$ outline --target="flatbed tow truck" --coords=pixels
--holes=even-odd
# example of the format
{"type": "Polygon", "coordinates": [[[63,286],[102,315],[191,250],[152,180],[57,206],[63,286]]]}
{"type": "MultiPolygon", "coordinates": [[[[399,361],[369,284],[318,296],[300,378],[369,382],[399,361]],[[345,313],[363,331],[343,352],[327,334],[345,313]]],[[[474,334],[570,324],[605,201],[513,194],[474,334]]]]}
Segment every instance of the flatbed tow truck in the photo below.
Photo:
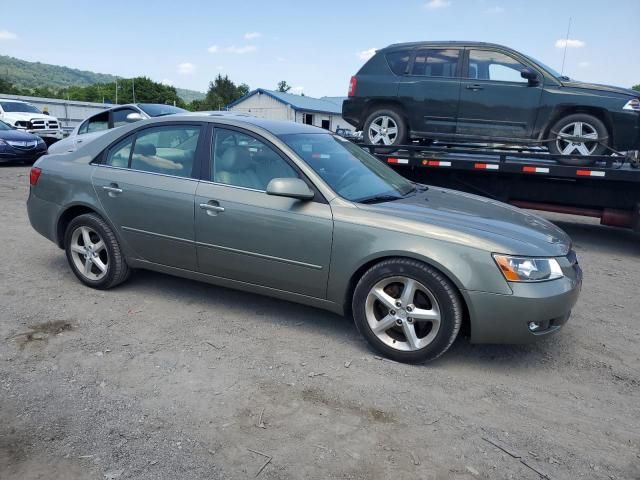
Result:
{"type": "Polygon", "coordinates": [[[404,145],[390,152],[390,146],[359,144],[365,149],[412,181],[455,189],[499,200],[523,208],[600,218],[600,224],[633,229],[640,232],[640,158],[637,151],[603,156],[573,156],[569,157],[551,154],[541,147],[490,146],[475,144],[453,144],[435,143],[431,145],[404,145]]]}

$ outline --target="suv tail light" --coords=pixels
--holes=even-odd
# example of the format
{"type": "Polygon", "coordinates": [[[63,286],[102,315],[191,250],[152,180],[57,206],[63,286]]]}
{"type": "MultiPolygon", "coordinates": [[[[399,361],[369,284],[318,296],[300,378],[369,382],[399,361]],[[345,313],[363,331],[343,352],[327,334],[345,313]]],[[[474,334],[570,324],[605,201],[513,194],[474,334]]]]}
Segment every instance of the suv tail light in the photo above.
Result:
{"type": "Polygon", "coordinates": [[[348,92],[348,97],[352,97],[355,96],[357,84],[357,78],[356,76],[352,76],[350,80],[348,92]]]}
{"type": "Polygon", "coordinates": [[[41,168],[36,167],[32,167],[30,171],[30,185],[33,186],[37,185],[40,176],[42,172],[41,168]]]}

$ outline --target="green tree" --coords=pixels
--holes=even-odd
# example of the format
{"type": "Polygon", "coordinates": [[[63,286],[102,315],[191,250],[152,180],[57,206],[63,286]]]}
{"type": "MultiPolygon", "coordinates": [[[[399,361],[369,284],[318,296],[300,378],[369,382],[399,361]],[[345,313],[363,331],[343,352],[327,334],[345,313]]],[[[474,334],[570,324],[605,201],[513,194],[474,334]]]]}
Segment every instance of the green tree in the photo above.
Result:
{"type": "Polygon", "coordinates": [[[208,90],[203,100],[195,100],[189,105],[189,109],[193,111],[204,110],[219,110],[224,109],[229,104],[245,95],[249,92],[249,86],[245,84],[236,85],[227,75],[223,76],[218,74],[214,81],[210,82],[208,90]]]}
{"type": "Polygon", "coordinates": [[[634,86],[633,85],[632,89],[638,91],[640,91],[640,84],[638,84],[634,86]]]}
{"type": "Polygon", "coordinates": [[[289,91],[292,87],[284,80],[279,82],[278,81],[277,91],[285,93],[289,91]]]}

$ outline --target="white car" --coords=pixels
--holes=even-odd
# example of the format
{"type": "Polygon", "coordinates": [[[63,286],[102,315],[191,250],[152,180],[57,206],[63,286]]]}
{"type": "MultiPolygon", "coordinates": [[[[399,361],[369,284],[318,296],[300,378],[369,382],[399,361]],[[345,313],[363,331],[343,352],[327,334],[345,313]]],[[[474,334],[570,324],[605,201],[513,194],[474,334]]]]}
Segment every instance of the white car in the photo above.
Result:
{"type": "Polygon", "coordinates": [[[156,117],[180,113],[186,113],[186,110],[171,105],[157,104],[139,103],[135,104],[118,105],[95,114],[85,120],[75,128],[68,137],[56,143],[49,148],[49,153],[53,154],[73,152],[83,144],[88,142],[100,136],[109,130],[121,126],[138,121],[156,117]]]}
{"type": "Polygon", "coordinates": [[[0,120],[16,128],[39,136],[45,140],[48,144],[63,138],[64,134],[58,119],[52,116],[42,113],[37,107],[30,103],[17,100],[0,98],[0,120]]]}

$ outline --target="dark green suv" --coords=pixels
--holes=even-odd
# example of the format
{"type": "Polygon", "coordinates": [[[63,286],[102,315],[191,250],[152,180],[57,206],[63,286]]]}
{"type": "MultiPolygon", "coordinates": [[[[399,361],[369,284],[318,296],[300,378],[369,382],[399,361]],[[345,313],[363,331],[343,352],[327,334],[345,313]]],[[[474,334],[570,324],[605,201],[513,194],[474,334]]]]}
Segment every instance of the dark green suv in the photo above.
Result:
{"type": "Polygon", "coordinates": [[[458,42],[417,42],[392,45],[378,51],[351,79],[348,98],[343,104],[343,118],[363,133],[365,143],[385,145],[401,145],[412,139],[526,144],[530,143],[546,145],[553,154],[578,155],[598,155],[610,152],[610,147],[620,151],[640,149],[640,92],[622,88],[578,82],[562,75],[533,58],[500,45],[484,43],[458,42]]]}

